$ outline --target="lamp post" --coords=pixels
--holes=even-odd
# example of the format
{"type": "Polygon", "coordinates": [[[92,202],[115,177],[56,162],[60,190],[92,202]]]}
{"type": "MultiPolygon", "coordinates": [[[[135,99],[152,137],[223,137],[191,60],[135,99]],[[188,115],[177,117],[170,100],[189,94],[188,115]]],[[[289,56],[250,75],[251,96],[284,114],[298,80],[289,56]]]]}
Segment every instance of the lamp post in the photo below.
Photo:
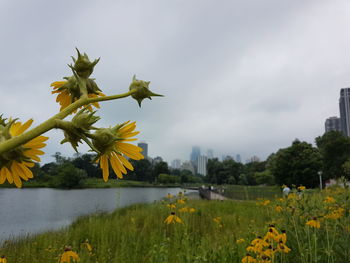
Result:
{"type": "Polygon", "coordinates": [[[318,171],[319,178],[320,184],[320,190],[322,190],[322,171],[318,171]]]}

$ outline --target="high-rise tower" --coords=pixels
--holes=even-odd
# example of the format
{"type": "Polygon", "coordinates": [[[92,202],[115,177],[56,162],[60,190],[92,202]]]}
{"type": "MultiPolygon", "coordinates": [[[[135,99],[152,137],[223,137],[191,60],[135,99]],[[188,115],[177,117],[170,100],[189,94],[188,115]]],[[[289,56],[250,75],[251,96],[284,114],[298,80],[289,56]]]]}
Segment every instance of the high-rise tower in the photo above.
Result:
{"type": "Polygon", "coordinates": [[[339,117],[330,117],[326,119],[325,124],[325,132],[334,131],[342,131],[341,126],[341,121],[339,117]]]}
{"type": "Polygon", "coordinates": [[[142,148],[144,150],[141,152],[145,159],[147,159],[148,155],[148,144],[146,142],[142,141],[143,142],[138,143],[138,147],[142,148]]]}
{"type": "Polygon", "coordinates": [[[340,117],[341,127],[342,131],[345,136],[350,136],[350,88],[342,88],[340,92],[339,106],[340,112],[340,117]]]}

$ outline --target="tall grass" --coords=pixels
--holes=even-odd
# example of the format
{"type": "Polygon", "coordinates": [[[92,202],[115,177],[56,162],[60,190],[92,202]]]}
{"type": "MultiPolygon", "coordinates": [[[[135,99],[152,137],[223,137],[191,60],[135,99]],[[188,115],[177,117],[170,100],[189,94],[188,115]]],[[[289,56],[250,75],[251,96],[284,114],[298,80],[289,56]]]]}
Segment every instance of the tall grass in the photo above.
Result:
{"type": "Polygon", "coordinates": [[[55,232],[50,232],[32,237],[7,241],[0,250],[0,254],[6,255],[9,263],[44,263],[57,262],[59,254],[63,253],[63,247],[68,245],[80,255],[82,263],[147,262],[155,263],[160,262],[180,263],[193,262],[240,262],[247,252],[246,249],[252,240],[260,236],[264,236],[268,229],[268,225],[273,224],[278,231],[286,230],[287,236],[287,246],[292,249],[289,253],[275,256],[270,262],[328,262],[346,262],[350,256],[350,245],[349,192],[337,190],[332,192],[312,193],[305,193],[301,198],[293,195],[288,199],[278,199],[271,201],[262,200],[258,201],[218,201],[190,200],[183,204],[179,204],[173,200],[151,204],[135,205],[117,210],[111,214],[97,214],[81,218],[68,228],[55,232]],[[184,223],[165,224],[164,220],[169,216],[171,211],[175,211],[184,223]],[[339,207],[344,207],[341,217],[326,218],[339,207]],[[305,224],[314,218],[321,223],[320,228],[314,228],[305,224]],[[179,212],[181,207],[188,207],[195,208],[195,213],[179,212]],[[324,202],[327,196],[333,196],[336,202],[332,203],[324,202]],[[91,253],[82,244],[86,242],[90,243],[93,248],[91,253]],[[166,206],[171,202],[177,205],[175,210],[166,206]],[[277,205],[281,208],[276,210],[277,205]]]}

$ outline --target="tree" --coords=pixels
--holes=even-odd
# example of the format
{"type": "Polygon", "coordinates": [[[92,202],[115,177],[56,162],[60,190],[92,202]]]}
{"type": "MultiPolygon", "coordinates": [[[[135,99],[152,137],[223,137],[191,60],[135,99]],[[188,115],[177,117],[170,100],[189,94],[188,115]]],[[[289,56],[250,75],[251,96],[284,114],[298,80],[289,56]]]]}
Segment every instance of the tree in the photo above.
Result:
{"type": "Polygon", "coordinates": [[[75,156],[77,157],[72,160],[72,164],[77,168],[81,169],[85,171],[88,177],[101,177],[101,171],[98,167],[96,163],[93,162],[93,161],[96,156],[95,154],[85,154],[81,155],[77,155],[75,156]]]}
{"type": "Polygon", "coordinates": [[[314,147],[310,144],[306,142],[300,142],[299,140],[295,140],[290,147],[281,149],[277,152],[273,158],[273,162],[269,163],[271,172],[274,176],[277,184],[298,185],[303,185],[307,187],[314,187],[318,185],[318,172],[320,168],[321,164],[321,157],[318,149],[314,147]]]}
{"type": "Polygon", "coordinates": [[[72,188],[79,188],[83,187],[84,181],[86,177],[86,173],[84,170],[76,168],[73,164],[68,162],[63,162],[58,168],[58,174],[56,178],[56,183],[58,187],[63,188],[71,189],[72,188]]]}
{"type": "Polygon", "coordinates": [[[345,136],[341,132],[335,131],[331,131],[326,133],[322,136],[317,137],[315,140],[318,148],[319,148],[322,158],[322,165],[323,179],[338,178],[342,176],[347,176],[345,170],[341,168],[347,160],[350,159],[350,138],[345,136]]]}
{"type": "Polygon", "coordinates": [[[154,180],[152,173],[152,165],[149,160],[145,159],[140,159],[142,160],[131,160],[131,164],[133,165],[134,169],[134,171],[130,171],[128,174],[127,178],[132,180],[143,181],[153,182],[154,180]]]}

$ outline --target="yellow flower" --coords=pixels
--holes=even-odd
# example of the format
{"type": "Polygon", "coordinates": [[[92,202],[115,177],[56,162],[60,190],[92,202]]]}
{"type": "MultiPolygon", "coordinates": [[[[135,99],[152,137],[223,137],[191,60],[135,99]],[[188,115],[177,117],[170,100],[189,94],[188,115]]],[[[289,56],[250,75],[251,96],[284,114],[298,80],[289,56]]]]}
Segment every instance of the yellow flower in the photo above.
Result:
{"type": "Polygon", "coordinates": [[[102,170],[103,176],[104,181],[107,181],[109,176],[109,162],[111,165],[113,170],[118,178],[122,178],[123,174],[127,174],[125,167],[132,171],[135,170],[134,169],[130,162],[124,157],[124,155],[132,159],[137,160],[143,159],[145,157],[140,153],[142,150],[142,148],[125,142],[137,140],[129,138],[136,135],[140,132],[134,131],[136,127],[135,122],[129,123],[129,121],[118,126],[115,132],[115,136],[119,139],[111,144],[100,156],[97,160],[99,163],[102,170]]]}
{"type": "Polygon", "coordinates": [[[174,204],[167,204],[167,208],[168,207],[171,209],[176,209],[176,205],[174,204]]]}
{"type": "Polygon", "coordinates": [[[184,212],[189,212],[188,207],[184,207],[180,209],[179,208],[179,212],[186,213],[184,212]]]}
{"type": "Polygon", "coordinates": [[[307,221],[306,224],[307,225],[314,228],[320,228],[320,223],[317,219],[314,219],[307,221]]]}
{"type": "Polygon", "coordinates": [[[5,256],[3,254],[0,258],[0,263],[7,263],[7,260],[5,256]]]}
{"type": "Polygon", "coordinates": [[[216,217],[212,219],[214,220],[213,221],[219,224],[220,222],[221,224],[221,217],[216,217]]]}
{"type": "MultiPolygon", "coordinates": [[[[70,78],[69,81],[58,81],[54,82],[49,86],[53,87],[52,95],[53,94],[58,93],[56,100],[60,105],[60,111],[61,111],[77,100],[80,96],[80,94],[79,87],[72,87],[78,84],[74,83],[70,83],[70,81],[74,78],[70,78]],[[73,90],[76,94],[73,95],[73,90]]],[[[94,91],[97,93],[89,93],[87,94],[88,98],[94,98],[104,96],[106,95],[99,91],[94,91]]],[[[100,103],[96,102],[92,103],[93,107],[100,108],[99,104],[100,103]]],[[[87,105],[89,106],[84,106],[91,111],[92,111],[92,109],[91,105],[87,105]]],[[[90,84],[91,80],[89,83],[90,84]]]]}
{"type": "Polygon", "coordinates": [[[301,191],[305,190],[307,188],[304,186],[299,186],[297,189],[301,191]]]}
{"type": "MultiPolygon", "coordinates": [[[[7,180],[10,184],[14,183],[18,188],[22,187],[22,180],[26,181],[30,178],[34,178],[32,172],[29,168],[34,166],[34,161],[40,162],[42,160],[37,156],[45,153],[38,149],[40,149],[47,145],[44,142],[49,138],[44,136],[39,136],[26,143],[21,146],[9,151],[9,154],[5,153],[4,157],[0,156],[0,184],[2,184],[7,180]]],[[[26,122],[22,124],[21,122],[13,122],[10,127],[9,132],[10,137],[15,137],[20,135],[26,131],[31,125],[33,121],[32,118],[26,122]]]]}
{"type": "Polygon", "coordinates": [[[275,208],[276,213],[277,212],[280,212],[284,209],[280,206],[278,204],[275,208]]]}
{"type": "Polygon", "coordinates": [[[278,242],[282,242],[284,245],[287,241],[287,237],[285,229],[284,231],[283,229],[281,234],[277,235],[276,239],[278,242]]]}
{"type": "Polygon", "coordinates": [[[174,197],[172,194],[168,193],[166,197],[166,198],[171,199],[174,197]]]}
{"type": "Polygon", "coordinates": [[[266,206],[269,204],[270,204],[270,200],[265,200],[263,201],[262,201],[261,205],[266,206]]]}
{"type": "Polygon", "coordinates": [[[241,262],[244,263],[256,263],[257,261],[257,260],[248,254],[245,254],[247,255],[243,258],[241,262]]]}
{"type": "Polygon", "coordinates": [[[189,212],[192,213],[193,213],[197,210],[194,208],[189,208],[189,212]]]}
{"type": "Polygon", "coordinates": [[[335,220],[340,218],[343,217],[345,210],[346,209],[339,207],[341,208],[338,208],[334,210],[329,214],[325,215],[325,218],[332,219],[334,219],[335,220]]]}
{"type": "Polygon", "coordinates": [[[86,241],[81,244],[83,248],[84,247],[89,251],[87,252],[92,252],[92,247],[88,240],[84,240],[86,241]]]}
{"type": "Polygon", "coordinates": [[[241,238],[239,239],[237,239],[236,242],[238,244],[245,242],[245,239],[241,238]]]}
{"type": "Polygon", "coordinates": [[[66,247],[65,250],[65,252],[61,255],[60,259],[60,263],[64,263],[79,262],[80,260],[80,259],[77,253],[73,252],[70,247],[66,247]]]}
{"type": "Polygon", "coordinates": [[[177,202],[179,204],[185,204],[186,203],[184,199],[178,199],[177,202]]]}
{"type": "Polygon", "coordinates": [[[178,223],[182,224],[183,222],[179,217],[175,215],[175,212],[172,212],[164,221],[164,223],[169,224],[174,223],[172,224],[178,223]]]}
{"type": "Polygon", "coordinates": [[[334,198],[330,196],[327,196],[325,200],[322,202],[327,203],[335,203],[336,202],[334,198]]]}
{"type": "Polygon", "coordinates": [[[277,247],[277,250],[282,252],[284,253],[288,253],[292,250],[290,248],[286,246],[283,242],[280,242],[277,247]]]}

